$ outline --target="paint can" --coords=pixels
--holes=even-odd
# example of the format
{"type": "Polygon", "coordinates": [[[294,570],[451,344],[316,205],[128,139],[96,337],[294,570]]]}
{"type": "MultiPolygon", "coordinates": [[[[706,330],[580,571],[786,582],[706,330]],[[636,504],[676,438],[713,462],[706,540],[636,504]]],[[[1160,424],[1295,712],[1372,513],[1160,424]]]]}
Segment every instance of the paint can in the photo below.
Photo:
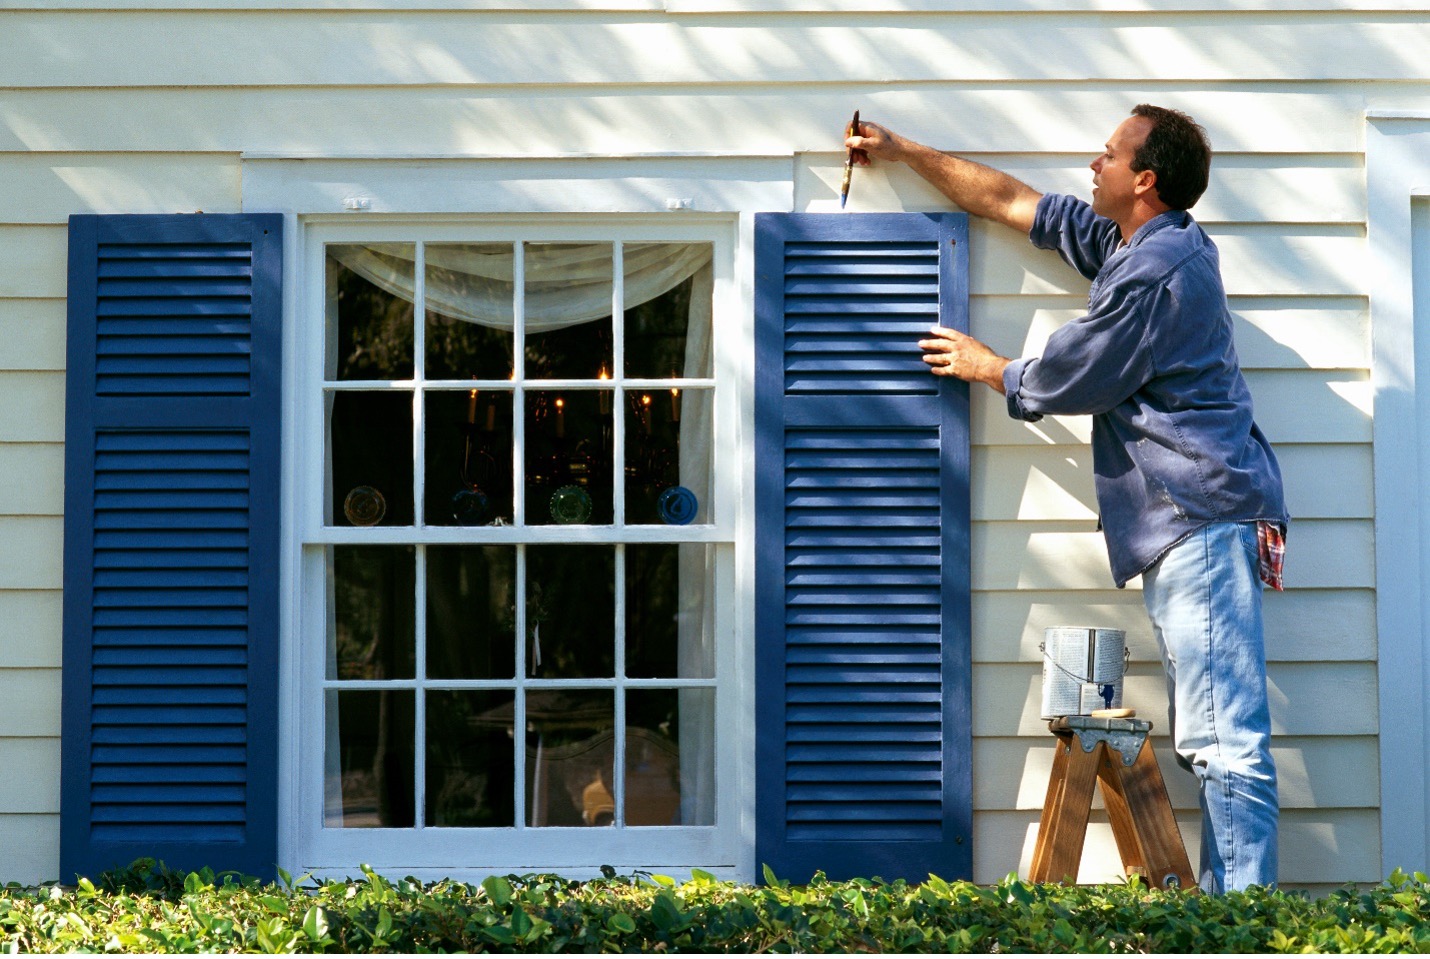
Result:
{"type": "Polygon", "coordinates": [[[1121,708],[1124,672],[1131,652],[1125,646],[1125,631],[1111,628],[1071,626],[1056,626],[1046,628],[1042,651],[1042,719],[1051,719],[1072,715],[1088,715],[1096,709],[1121,708]]]}

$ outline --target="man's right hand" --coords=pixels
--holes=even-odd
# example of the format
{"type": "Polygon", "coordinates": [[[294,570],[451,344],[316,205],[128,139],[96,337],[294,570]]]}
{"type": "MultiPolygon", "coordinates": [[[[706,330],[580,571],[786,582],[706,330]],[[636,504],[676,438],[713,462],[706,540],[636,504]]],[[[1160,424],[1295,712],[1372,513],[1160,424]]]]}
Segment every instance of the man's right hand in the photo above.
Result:
{"type": "Polygon", "coordinates": [[[855,161],[857,165],[869,165],[872,157],[893,161],[900,161],[907,153],[910,145],[908,141],[880,125],[861,120],[859,125],[861,129],[845,139],[846,148],[865,151],[863,155],[855,153],[855,161]]]}

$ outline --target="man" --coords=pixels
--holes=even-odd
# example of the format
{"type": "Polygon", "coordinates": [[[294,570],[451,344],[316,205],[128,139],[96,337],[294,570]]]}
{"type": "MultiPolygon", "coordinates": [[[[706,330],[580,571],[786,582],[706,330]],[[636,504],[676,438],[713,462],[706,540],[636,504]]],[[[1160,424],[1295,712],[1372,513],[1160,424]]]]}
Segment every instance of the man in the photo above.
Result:
{"type": "Polygon", "coordinates": [[[1091,206],[1073,197],[1042,194],[1002,172],[933,150],[868,122],[845,144],[878,159],[904,162],[964,209],[1029,234],[1034,245],[1055,251],[1092,282],[1087,314],[1054,332],[1040,358],[1005,359],[972,337],[939,326],[919,344],[933,373],[985,384],[1005,395],[1010,416],[1032,421],[1046,414],[1091,414],[1095,485],[1113,577],[1119,589],[1140,573],[1146,606],[1166,669],[1174,744],[1180,762],[1198,776],[1203,818],[1200,883],[1208,893],[1275,883],[1278,812],[1275,769],[1270,752],[1260,590],[1263,581],[1279,589],[1286,513],[1279,466],[1252,415],[1251,399],[1237,360],[1216,247],[1187,212],[1206,188],[1211,154],[1204,130],[1183,113],[1144,104],[1135,108],[1091,164],[1094,187],[1091,206]]]}

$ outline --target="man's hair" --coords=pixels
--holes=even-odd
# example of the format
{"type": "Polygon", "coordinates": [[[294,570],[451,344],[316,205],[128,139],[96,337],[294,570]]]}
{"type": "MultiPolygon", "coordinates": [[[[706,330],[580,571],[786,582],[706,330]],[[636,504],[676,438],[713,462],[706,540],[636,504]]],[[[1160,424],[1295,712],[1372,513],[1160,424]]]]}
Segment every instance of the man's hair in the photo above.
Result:
{"type": "Polygon", "coordinates": [[[1135,172],[1151,169],[1156,175],[1155,187],[1162,202],[1172,209],[1187,210],[1195,204],[1207,187],[1212,151],[1205,130],[1188,115],[1180,111],[1143,103],[1133,108],[1130,114],[1151,120],[1152,125],[1142,145],[1137,149],[1131,162],[1131,169],[1135,172]]]}

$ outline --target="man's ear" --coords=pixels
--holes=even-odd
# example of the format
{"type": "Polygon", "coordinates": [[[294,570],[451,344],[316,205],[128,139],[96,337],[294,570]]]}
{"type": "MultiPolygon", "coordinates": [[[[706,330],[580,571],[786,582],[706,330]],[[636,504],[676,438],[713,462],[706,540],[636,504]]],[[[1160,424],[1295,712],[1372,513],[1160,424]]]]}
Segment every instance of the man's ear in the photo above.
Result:
{"type": "Polygon", "coordinates": [[[1137,171],[1133,184],[1134,194],[1139,197],[1145,197],[1150,193],[1151,199],[1159,200],[1160,198],[1156,191],[1156,172],[1150,169],[1137,171]]]}

